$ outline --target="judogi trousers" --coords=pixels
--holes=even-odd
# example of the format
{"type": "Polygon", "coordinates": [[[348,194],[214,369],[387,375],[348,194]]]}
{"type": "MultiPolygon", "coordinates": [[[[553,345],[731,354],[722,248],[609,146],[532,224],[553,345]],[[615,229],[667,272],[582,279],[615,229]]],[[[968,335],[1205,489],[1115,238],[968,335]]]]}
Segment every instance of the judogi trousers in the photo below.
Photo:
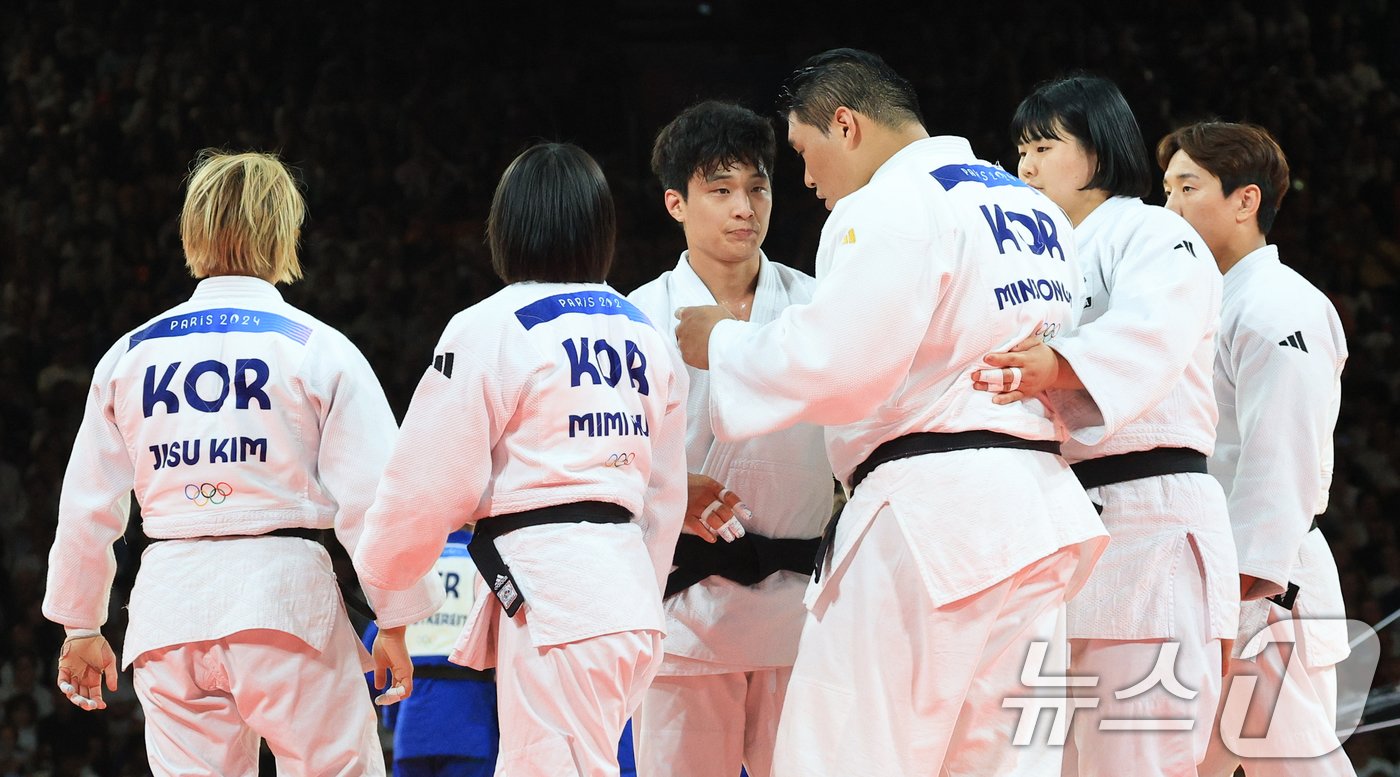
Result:
{"type": "MultiPolygon", "coordinates": [[[[1292,741],[1307,740],[1314,743],[1318,751],[1327,750],[1327,754],[1314,758],[1242,758],[1228,750],[1220,736],[1220,715],[1224,707],[1224,697],[1219,703],[1206,756],[1200,767],[1201,777],[1231,777],[1242,764],[1248,777],[1355,777],[1356,772],[1336,736],[1337,681],[1335,664],[1294,667],[1294,677],[1284,676],[1289,658],[1303,664],[1302,656],[1291,657],[1294,650],[1299,648],[1306,654],[1306,635],[1303,629],[1292,629],[1296,647],[1285,643],[1271,642],[1252,660],[1231,659],[1226,687],[1243,674],[1257,677],[1241,733],[1243,737],[1262,737],[1284,731],[1292,741]]],[[[1269,624],[1292,617],[1281,608],[1271,606],[1269,624]]]]}
{"type": "Polygon", "coordinates": [[[737,777],[742,764],[750,777],[770,777],[778,724],[791,672],[790,666],[751,671],[718,674],[657,676],[649,687],[633,724],[638,777],[737,777]]]}
{"type": "Polygon", "coordinates": [[[278,774],[296,777],[350,777],[385,774],[384,759],[377,732],[377,721],[364,679],[360,644],[348,619],[339,618],[324,652],[315,650],[297,637],[275,630],[244,630],[222,639],[182,644],[145,652],[134,661],[134,686],[146,716],[145,738],[150,769],[156,777],[206,775],[253,777],[258,773],[259,738],[265,739],[277,760],[278,774]]]}
{"type": "Polygon", "coordinates": [[[1098,698],[1097,707],[1077,709],[1065,750],[1064,777],[1120,777],[1126,768],[1143,777],[1195,777],[1209,741],[1212,717],[1220,697],[1222,676],[1221,640],[1208,637],[1203,573],[1198,562],[1174,575],[1173,618],[1179,635],[1176,640],[1126,640],[1070,639],[1070,663],[1072,675],[1098,678],[1097,686],[1074,688],[1076,698],[1098,698]],[[1170,659],[1173,648],[1177,654],[1159,671],[1169,676],[1142,686],[1163,656],[1170,659]],[[1189,721],[1186,730],[1156,730],[1152,724],[1164,721],[1189,721]],[[1133,721],[1142,729],[1124,730],[1114,727],[1126,725],[1118,721],[1133,721]],[[1121,700],[1115,694],[1132,692],[1121,700]]]}
{"type": "Polygon", "coordinates": [[[894,516],[883,507],[853,549],[842,573],[830,579],[822,596],[828,606],[807,616],[780,723],[774,759],[774,777],[981,777],[1024,773],[1021,760],[1041,761],[1034,747],[1012,746],[1020,710],[1002,706],[1005,699],[1035,695],[1019,682],[1031,641],[1053,641],[1058,611],[1081,554],[1078,546],[1060,549],[981,591],[941,607],[934,607],[894,516]]]}
{"type": "Polygon", "coordinates": [[[625,631],[558,645],[535,647],[530,642],[527,607],[511,619],[497,609],[498,659],[496,670],[497,694],[501,739],[495,774],[499,777],[619,777],[618,743],[626,724],[662,661],[662,634],[656,631],[625,631]]]}

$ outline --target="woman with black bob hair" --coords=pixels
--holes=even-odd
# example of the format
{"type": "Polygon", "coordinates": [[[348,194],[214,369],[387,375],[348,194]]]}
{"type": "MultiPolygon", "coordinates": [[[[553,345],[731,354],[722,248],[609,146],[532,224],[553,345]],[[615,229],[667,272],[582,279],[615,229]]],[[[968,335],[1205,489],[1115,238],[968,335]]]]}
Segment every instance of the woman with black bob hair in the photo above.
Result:
{"type": "Polygon", "coordinates": [[[1042,190],[1067,212],[1076,228],[1098,204],[1112,197],[1146,198],[1151,193],[1153,181],[1144,142],[1133,114],[1116,86],[1105,79],[1081,75],[1044,84],[1020,103],[1013,117],[1011,131],[1021,157],[1017,172],[1034,187],[1042,190]],[[1046,162],[1053,164],[1066,156],[1078,162],[1080,153],[1088,166],[1088,179],[1081,184],[1075,176],[1062,174],[1056,167],[1040,172],[1039,165],[1046,162]],[[1071,186],[1078,196],[1068,192],[1071,186]]]}
{"type": "Polygon", "coordinates": [[[1214,446],[1217,413],[1212,384],[1214,340],[1219,320],[1222,281],[1203,239],[1178,215],[1140,200],[1152,188],[1146,151],[1137,123],[1116,85],[1102,78],[1078,75],[1041,85],[1017,107],[1010,131],[1019,151],[1018,176],[1062,208],[1073,222],[1080,269],[1085,277],[1080,324],[1073,332],[1032,339],[986,360],[996,369],[973,373],[977,387],[997,392],[996,403],[1042,397],[1059,413],[1071,436],[1062,449],[1101,515],[1112,539],[1082,592],[1066,606],[1072,673],[1099,678],[1095,686],[1074,689],[1098,702],[1077,712],[1066,752],[1065,775],[1119,775],[1125,763],[1135,763],[1135,773],[1177,777],[1194,776],[1205,751],[1221,686],[1222,649],[1234,635],[1238,617],[1237,562],[1223,491],[1204,465],[1214,446]],[[1155,728],[1122,731],[1122,720],[1195,720],[1190,730],[1155,728]],[[1175,673],[1152,686],[1159,659],[1175,673]]]}
{"type": "Polygon", "coordinates": [[[516,775],[618,775],[617,740],[662,661],[663,614],[660,597],[686,506],[685,427],[686,374],[667,336],[603,281],[611,263],[615,239],[614,207],[604,175],[591,157],[573,145],[550,143],[530,147],[510,164],[497,187],[486,227],[494,267],[507,287],[451,319],[410,405],[354,562],[363,575],[390,588],[405,586],[434,566],[450,530],[474,523],[471,554],[479,571],[475,603],[450,660],[480,669],[495,667],[501,735],[497,773],[516,775]]]}
{"type": "Polygon", "coordinates": [[[616,239],[615,209],[605,177],[595,161],[583,150],[571,144],[545,143],[528,149],[509,164],[494,194],[487,226],[487,235],[495,274],[508,284],[530,281],[564,283],[603,283],[611,267],[616,239]]]}

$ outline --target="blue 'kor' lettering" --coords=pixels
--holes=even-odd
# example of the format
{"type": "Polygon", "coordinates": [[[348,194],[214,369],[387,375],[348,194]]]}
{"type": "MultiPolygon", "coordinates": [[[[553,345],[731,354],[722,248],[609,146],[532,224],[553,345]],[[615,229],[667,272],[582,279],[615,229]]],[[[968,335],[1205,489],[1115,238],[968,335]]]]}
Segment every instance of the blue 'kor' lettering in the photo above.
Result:
{"type": "Polygon", "coordinates": [[[649,395],[649,385],[645,372],[647,360],[644,354],[634,342],[627,340],[624,347],[626,361],[611,344],[601,338],[594,342],[590,356],[589,338],[578,338],[577,344],[572,338],[562,342],[570,367],[570,387],[579,387],[586,376],[594,385],[607,385],[615,388],[621,381],[625,366],[631,384],[642,395],[649,395]]]}
{"type": "MultiPolygon", "coordinates": [[[[207,413],[218,412],[224,405],[232,388],[236,409],[249,409],[254,402],[263,410],[271,410],[271,400],[265,389],[270,377],[270,369],[265,361],[255,358],[235,359],[233,377],[224,363],[216,360],[203,360],[191,367],[181,382],[185,402],[193,409],[207,413]],[[208,398],[200,394],[198,386],[199,379],[212,374],[217,380],[217,395],[208,398]]],[[[142,400],[144,417],[150,418],[158,405],[163,405],[167,414],[179,413],[181,400],[171,387],[182,363],[176,362],[165,366],[157,379],[158,369],[156,365],[148,365],[143,382],[142,400]]]]}
{"type": "Polygon", "coordinates": [[[1056,226],[1052,218],[1043,212],[1032,209],[1032,216],[1004,209],[994,204],[991,210],[983,204],[980,209],[989,226],[1000,253],[1006,254],[1005,244],[1009,242],[1015,250],[1028,250],[1037,256],[1045,255],[1065,261],[1064,249],[1058,239],[1056,226]],[[1025,231],[1019,236],[1007,222],[1018,225],[1025,231]],[[1023,249],[1022,240],[1027,244],[1023,249]]]}

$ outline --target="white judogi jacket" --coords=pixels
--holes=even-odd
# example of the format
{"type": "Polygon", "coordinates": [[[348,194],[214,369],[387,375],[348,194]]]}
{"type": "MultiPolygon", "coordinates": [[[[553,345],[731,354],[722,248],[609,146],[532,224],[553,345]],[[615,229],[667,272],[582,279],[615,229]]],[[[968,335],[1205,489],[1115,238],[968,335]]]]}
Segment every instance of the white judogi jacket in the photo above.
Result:
{"type": "MultiPolygon", "coordinates": [[[[1074,231],[1086,285],[1079,329],[1049,344],[1070,362],[1086,389],[1082,391],[1053,391],[1048,394],[1071,431],[1064,455],[1072,462],[1161,447],[1185,447],[1209,455],[1214,447],[1217,412],[1211,381],[1215,334],[1219,326],[1221,283],[1208,246],[1179,215],[1132,197],[1113,197],[1100,204],[1074,231]]],[[[1114,539],[1082,596],[1068,607],[1070,638],[1140,639],[1173,637],[1170,579],[1162,579],[1178,570],[1188,542],[1194,544],[1204,568],[1211,637],[1233,637],[1237,629],[1238,575],[1223,497],[1207,482],[1210,493],[1193,493],[1190,498],[1168,498],[1169,479],[1194,477],[1177,475],[1094,489],[1090,497],[1104,507],[1104,521],[1114,539]],[[1118,489],[1118,499],[1106,498],[1104,491],[1118,489]]]]}
{"type": "MultiPolygon", "coordinates": [[[[687,405],[686,456],[689,471],[704,474],[727,486],[742,498],[755,516],[745,527],[763,536],[786,539],[818,538],[832,511],[832,477],[820,427],[804,424],[740,442],[717,441],[710,423],[709,372],[688,367],[690,387],[687,405]]],[[[687,673],[748,670],[793,664],[805,611],[800,602],[810,576],[782,569],[754,586],[746,586],[714,575],[665,600],[669,628],[665,645],[668,656],[681,656],[707,662],[703,667],[689,666],[687,673]]],[[[691,267],[685,251],[675,269],[638,288],[628,297],[660,326],[672,322],[677,307],[716,304],[713,295],[691,267]]],[[[774,320],[786,306],[809,302],[815,282],[810,276],[762,256],[750,321],[759,325],[774,320]]],[[[662,674],[678,671],[677,662],[667,662],[662,674]]]]}
{"type": "MultiPolygon", "coordinates": [[[[338,331],[284,302],[273,285],[253,277],[229,276],[202,280],[191,298],[119,340],[97,365],[64,483],[43,608],[46,618],[71,628],[97,628],[106,621],[115,562],[112,545],[125,532],[132,489],[142,509],[142,529],[149,537],[167,539],[148,546],[131,596],[123,665],[146,651],[170,645],[216,639],[247,629],[272,629],[292,634],[321,651],[337,618],[345,618],[328,553],[318,544],[288,536],[193,541],[185,538],[257,534],[280,528],[332,528],[349,553],[360,545],[364,516],[396,432],[393,416],[374,373],[359,351],[338,331]]],[[[439,583],[417,576],[396,593],[364,585],[382,627],[405,625],[432,614],[443,601],[439,583]]]]}
{"type": "Polygon", "coordinates": [[[1294,608],[1303,621],[1308,664],[1318,666],[1337,663],[1349,654],[1345,624],[1310,619],[1346,617],[1337,568],[1322,532],[1308,532],[1314,516],[1325,513],[1333,471],[1333,435],[1341,399],[1341,375],[1348,353],[1344,331],[1331,301],[1299,274],[1280,262],[1276,246],[1268,245],[1247,255],[1225,273],[1221,324],[1213,384],[1220,409],[1217,448],[1208,465],[1226,492],[1241,572],[1259,578],[1242,607],[1241,644],[1263,627],[1273,604],[1261,598],[1283,592],[1290,581],[1301,586],[1294,608]]]}
{"type": "MultiPolygon", "coordinates": [[[[366,540],[353,559],[364,578],[390,589],[408,585],[433,567],[451,530],[466,522],[583,500],[617,503],[634,513],[628,524],[555,524],[524,528],[501,537],[495,542],[524,596],[532,645],[554,645],[622,631],[665,629],[660,597],[686,507],[686,477],[684,460],[686,376],[672,340],[606,284],[515,283],[453,317],[440,339],[434,361],[417,388],[367,522],[366,540]]],[[[500,603],[478,576],[474,604],[451,660],[483,669],[495,665],[495,643],[488,632],[500,603]]]]}
{"type": "MultiPolygon", "coordinates": [[[[791,306],[768,325],[722,320],[710,340],[711,420],[720,441],[750,438],[804,422],[828,425],[826,449],[837,476],[847,483],[854,469],[881,443],[910,433],[991,430],[1040,441],[1059,438],[1056,423],[1039,401],[997,405],[969,379],[987,354],[1008,349],[1038,329],[1052,337],[1072,324],[1080,280],[1069,223],[1053,203],[1005,171],[977,159],[963,138],[939,137],[912,142],[882,165],[868,184],[837,203],[824,226],[817,258],[818,284],[810,304],[791,306]]],[[[937,455],[908,459],[920,477],[896,478],[902,467],[879,468],[857,489],[841,514],[845,539],[835,546],[829,572],[808,593],[809,607],[839,572],[851,546],[882,506],[889,505],[906,534],[935,607],[984,589],[1061,548],[1105,537],[1103,527],[1069,470],[1055,459],[1055,477],[1041,477],[1037,466],[1004,469],[993,476],[939,469],[937,455]]],[[[1089,551],[1071,593],[1098,554],[1089,551]]],[[[1050,458],[1044,454],[1021,451],[1022,456],[1050,458]]]]}

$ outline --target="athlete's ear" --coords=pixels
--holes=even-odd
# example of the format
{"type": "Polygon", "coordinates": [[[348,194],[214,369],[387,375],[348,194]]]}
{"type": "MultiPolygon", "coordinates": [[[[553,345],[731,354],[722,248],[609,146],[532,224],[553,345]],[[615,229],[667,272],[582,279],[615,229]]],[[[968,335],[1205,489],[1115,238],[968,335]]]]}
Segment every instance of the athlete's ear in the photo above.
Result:
{"type": "Polygon", "coordinates": [[[842,106],[837,108],[833,116],[832,129],[839,129],[844,145],[851,146],[859,143],[860,136],[858,115],[848,107],[842,106]]]}
{"type": "Polygon", "coordinates": [[[1236,215],[1237,220],[1242,223],[1257,218],[1257,213],[1262,200],[1262,193],[1258,185],[1252,183],[1241,187],[1238,191],[1239,203],[1236,215]]]}
{"type": "Polygon", "coordinates": [[[683,224],[685,220],[685,199],[680,191],[673,189],[667,189],[664,195],[664,202],[667,210],[675,221],[683,224]]]}

